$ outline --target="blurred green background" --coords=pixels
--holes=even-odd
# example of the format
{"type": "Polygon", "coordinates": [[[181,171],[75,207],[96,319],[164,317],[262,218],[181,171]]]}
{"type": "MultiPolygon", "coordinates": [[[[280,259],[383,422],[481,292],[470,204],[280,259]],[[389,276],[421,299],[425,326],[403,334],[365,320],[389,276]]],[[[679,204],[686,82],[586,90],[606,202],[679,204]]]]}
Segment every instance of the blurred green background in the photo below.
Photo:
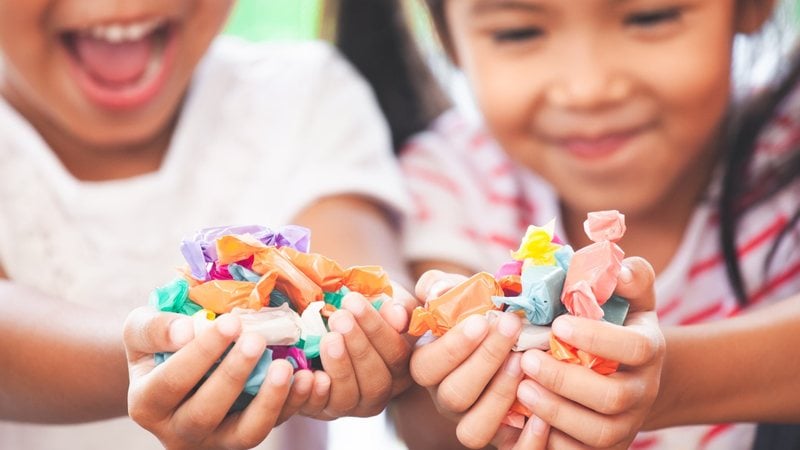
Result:
{"type": "Polygon", "coordinates": [[[310,39],[318,36],[319,20],[322,4],[322,0],[238,0],[225,32],[252,40],[279,39],[310,39]]]}

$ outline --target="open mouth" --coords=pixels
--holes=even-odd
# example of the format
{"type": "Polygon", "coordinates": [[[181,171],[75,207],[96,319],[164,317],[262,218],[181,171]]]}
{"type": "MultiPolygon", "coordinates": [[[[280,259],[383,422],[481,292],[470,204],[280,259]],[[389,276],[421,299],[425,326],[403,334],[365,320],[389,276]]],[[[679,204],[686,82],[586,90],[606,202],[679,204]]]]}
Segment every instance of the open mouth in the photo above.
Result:
{"type": "Polygon", "coordinates": [[[147,103],[157,95],[165,84],[174,55],[175,25],[163,19],[152,19],[129,23],[114,23],[95,25],[77,30],[71,30],[61,33],[61,40],[67,51],[70,62],[70,70],[84,94],[92,101],[100,106],[113,109],[129,109],[138,107],[147,103]]]}

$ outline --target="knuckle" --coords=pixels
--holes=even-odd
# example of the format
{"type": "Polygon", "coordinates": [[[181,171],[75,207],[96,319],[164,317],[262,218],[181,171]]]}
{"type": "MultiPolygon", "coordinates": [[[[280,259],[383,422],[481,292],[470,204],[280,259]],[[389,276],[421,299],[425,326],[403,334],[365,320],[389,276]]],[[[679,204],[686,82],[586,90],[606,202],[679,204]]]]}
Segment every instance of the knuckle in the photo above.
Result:
{"type": "Polygon", "coordinates": [[[430,387],[435,385],[434,374],[431,373],[428,366],[419,362],[419,358],[415,358],[413,353],[409,365],[409,371],[412,378],[416,383],[423,387],[430,387]]]}
{"type": "Polygon", "coordinates": [[[391,349],[387,350],[385,354],[384,361],[392,374],[404,374],[408,372],[410,356],[411,356],[410,346],[403,340],[400,345],[391,347],[391,349]]]}
{"type": "Polygon", "coordinates": [[[566,386],[566,375],[562,364],[555,367],[543,361],[541,368],[541,373],[543,377],[543,381],[549,384],[550,390],[554,392],[561,392],[566,386]]]}
{"type": "Polygon", "coordinates": [[[391,378],[388,376],[381,376],[377,377],[369,384],[362,388],[362,396],[369,405],[374,406],[384,406],[388,401],[391,394],[391,378]]]}
{"type": "Polygon", "coordinates": [[[348,347],[348,352],[352,361],[355,362],[364,360],[371,356],[374,351],[371,345],[363,341],[355,343],[351,343],[348,347]]]}
{"type": "Polygon", "coordinates": [[[509,349],[491,348],[496,347],[485,341],[476,351],[478,357],[483,364],[492,367],[499,367],[504,361],[508,354],[509,349]]]}
{"type": "Polygon", "coordinates": [[[176,431],[181,435],[194,435],[198,434],[203,435],[207,434],[214,429],[216,424],[214,423],[213,419],[200,408],[188,408],[185,414],[185,418],[180,424],[176,425],[176,431]]]}
{"type": "Polygon", "coordinates": [[[596,435],[591,437],[587,443],[592,447],[609,448],[614,446],[619,443],[625,438],[626,434],[625,430],[611,422],[607,421],[601,421],[598,428],[596,435]]]}
{"type": "Polygon", "coordinates": [[[641,335],[632,341],[631,348],[631,362],[635,365],[643,365],[652,360],[658,353],[660,345],[656,337],[649,335],[641,335]]]}
{"type": "Polygon", "coordinates": [[[615,383],[607,388],[605,398],[603,404],[600,409],[600,412],[604,414],[618,414],[628,409],[633,403],[633,398],[636,396],[631,393],[632,385],[624,386],[619,383],[615,383]]]}
{"type": "Polygon", "coordinates": [[[223,377],[227,383],[237,385],[245,383],[248,377],[248,373],[238,369],[242,366],[239,364],[235,364],[231,361],[225,361],[216,368],[215,372],[220,374],[219,376],[223,377]]]}
{"type": "Polygon", "coordinates": [[[243,449],[248,449],[253,448],[257,446],[266,438],[266,434],[260,431],[247,431],[242,433],[241,431],[237,439],[235,447],[243,449]]]}
{"type": "Polygon", "coordinates": [[[468,409],[473,402],[465,396],[460,389],[454,388],[453,383],[447,382],[447,381],[441,384],[437,392],[437,397],[440,407],[446,411],[452,413],[462,413],[468,409]]]}

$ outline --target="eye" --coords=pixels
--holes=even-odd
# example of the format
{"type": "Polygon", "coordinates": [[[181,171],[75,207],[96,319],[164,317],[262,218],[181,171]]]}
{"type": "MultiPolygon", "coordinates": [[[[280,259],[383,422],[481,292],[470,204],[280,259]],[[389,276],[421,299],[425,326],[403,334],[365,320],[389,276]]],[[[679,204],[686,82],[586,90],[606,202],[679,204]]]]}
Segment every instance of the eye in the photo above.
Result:
{"type": "Polygon", "coordinates": [[[681,18],[682,11],[678,8],[672,7],[674,8],[669,8],[650,11],[639,12],[628,15],[625,19],[624,23],[631,26],[645,28],[650,28],[675,22],[681,18]]]}
{"type": "Polygon", "coordinates": [[[519,28],[497,31],[493,33],[493,39],[499,43],[510,43],[527,41],[541,37],[544,33],[542,29],[534,27],[527,27],[523,28],[519,28]]]}

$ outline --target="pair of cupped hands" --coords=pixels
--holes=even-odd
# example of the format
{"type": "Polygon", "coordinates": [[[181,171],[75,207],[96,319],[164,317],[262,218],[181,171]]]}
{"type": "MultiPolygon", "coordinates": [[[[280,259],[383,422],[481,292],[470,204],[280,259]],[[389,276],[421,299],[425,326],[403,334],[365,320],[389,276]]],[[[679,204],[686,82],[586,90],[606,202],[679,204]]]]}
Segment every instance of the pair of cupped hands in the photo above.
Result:
{"type": "MultiPolygon", "coordinates": [[[[273,360],[258,394],[243,411],[229,412],[266,347],[263,337],[241,332],[241,322],[233,315],[221,315],[210,328],[195,336],[192,318],[144,307],[132,311],[126,322],[124,336],[129,368],[128,411],[133,419],[160,439],[166,448],[251,448],[262,442],[273,428],[297,413],[326,421],[345,416],[367,417],[381,412],[392,398],[416,383],[428,390],[438,412],[457,423],[457,439],[467,447],[479,448],[492,444],[502,449],[627,448],[641,426],[658,393],[665,344],[654,311],[654,274],[650,265],[641,258],[624,259],[615,293],[628,299],[632,306],[624,326],[565,315],[556,319],[551,330],[562,341],[593,354],[620,362],[619,371],[606,377],[579,365],[564,363],[539,350],[511,352],[522,326],[519,317],[508,312],[491,321],[484,316],[471,316],[437,339],[420,346],[406,331],[412,308],[441,295],[467,278],[434,270],[420,277],[413,296],[396,284],[394,298],[376,311],[361,294],[349,293],[329,320],[330,331],[320,342],[320,355],[325,371],[294,370],[287,360],[273,360]],[[534,414],[522,430],[502,424],[516,398],[534,414]],[[155,352],[176,352],[166,361],[156,367],[155,352]],[[214,372],[199,384],[232,343],[234,344],[214,372]]],[[[438,430],[418,430],[427,434],[438,430]]]]}

